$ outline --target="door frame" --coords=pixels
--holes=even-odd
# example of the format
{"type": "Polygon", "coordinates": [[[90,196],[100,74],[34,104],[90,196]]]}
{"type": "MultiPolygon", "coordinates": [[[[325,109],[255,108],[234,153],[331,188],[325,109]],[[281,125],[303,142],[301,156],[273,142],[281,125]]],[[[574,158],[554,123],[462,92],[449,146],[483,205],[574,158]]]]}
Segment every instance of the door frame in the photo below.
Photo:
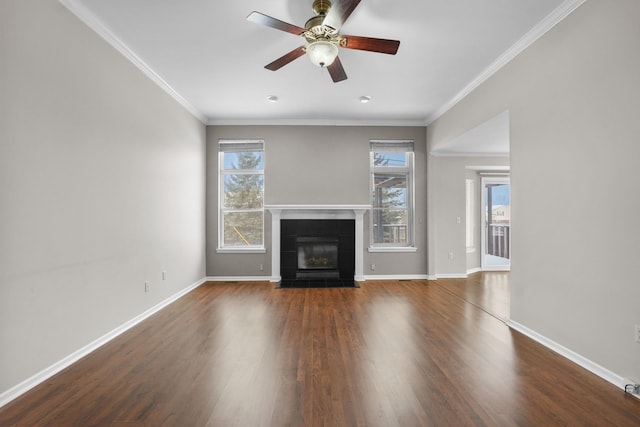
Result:
{"type": "MultiPolygon", "coordinates": [[[[480,211],[479,220],[480,218],[481,242],[480,265],[482,271],[510,271],[511,258],[509,260],[509,264],[500,266],[487,266],[486,261],[487,229],[488,225],[486,219],[487,208],[484,193],[485,188],[487,184],[505,184],[509,185],[509,201],[511,207],[511,191],[510,176],[481,176],[480,197],[480,211]]],[[[511,233],[509,233],[509,246],[511,249],[511,233]]]]}

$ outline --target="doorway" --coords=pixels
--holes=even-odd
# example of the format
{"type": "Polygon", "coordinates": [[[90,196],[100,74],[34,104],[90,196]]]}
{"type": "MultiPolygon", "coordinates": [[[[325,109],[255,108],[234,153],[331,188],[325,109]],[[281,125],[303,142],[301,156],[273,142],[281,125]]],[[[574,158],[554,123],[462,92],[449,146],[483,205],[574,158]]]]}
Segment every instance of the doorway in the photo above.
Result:
{"type": "Polygon", "coordinates": [[[485,271],[510,271],[510,263],[511,234],[510,225],[511,210],[510,195],[510,179],[507,175],[498,177],[482,177],[481,216],[483,229],[481,234],[482,238],[481,269],[485,271]]]}

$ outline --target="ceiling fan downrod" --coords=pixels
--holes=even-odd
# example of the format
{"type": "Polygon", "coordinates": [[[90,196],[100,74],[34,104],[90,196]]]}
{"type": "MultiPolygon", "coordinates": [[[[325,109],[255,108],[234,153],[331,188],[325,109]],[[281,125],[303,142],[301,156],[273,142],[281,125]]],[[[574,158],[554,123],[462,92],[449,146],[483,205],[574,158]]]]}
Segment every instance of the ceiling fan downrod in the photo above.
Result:
{"type": "Polygon", "coordinates": [[[312,9],[316,16],[311,17],[305,24],[305,28],[310,31],[316,30],[322,26],[326,16],[332,4],[329,0],[314,0],[313,4],[312,9]]]}
{"type": "Polygon", "coordinates": [[[327,14],[332,4],[331,1],[327,0],[314,0],[312,7],[313,12],[317,15],[323,15],[323,16],[327,14]]]}

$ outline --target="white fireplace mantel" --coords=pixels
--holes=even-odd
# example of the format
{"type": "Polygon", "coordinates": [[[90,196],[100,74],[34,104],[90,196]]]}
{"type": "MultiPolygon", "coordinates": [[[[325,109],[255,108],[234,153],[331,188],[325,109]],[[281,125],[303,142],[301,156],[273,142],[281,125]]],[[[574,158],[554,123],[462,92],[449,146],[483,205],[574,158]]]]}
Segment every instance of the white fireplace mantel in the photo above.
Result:
{"type": "Polygon", "coordinates": [[[265,205],[265,209],[271,213],[272,223],[271,255],[272,257],[272,276],[271,281],[279,282],[281,280],[280,267],[280,236],[281,232],[280,223],[281,219],[355,219],[355,280],[364,280],[364,223],[363,218],[366,211],[371,209],[371,205],[265,205]]]}

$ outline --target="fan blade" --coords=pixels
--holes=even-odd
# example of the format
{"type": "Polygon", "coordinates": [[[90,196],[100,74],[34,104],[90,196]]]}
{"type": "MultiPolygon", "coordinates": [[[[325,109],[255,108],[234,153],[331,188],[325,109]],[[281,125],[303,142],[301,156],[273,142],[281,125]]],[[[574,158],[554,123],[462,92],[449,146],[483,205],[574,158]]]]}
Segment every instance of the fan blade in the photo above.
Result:
{"type": "Polygon", "coordinates": [[[400,41],[396,40],[381,39],[366,37],[345,35],[341,37],[340,44],[341,47],[352,49],[369,51],[394,55],[396,54],[400,44],[400,41]]]}
{"type": "Polygon", "coordinates": [[[336,57],[333,63],[327,67],[327,68],[332,79],[335,83],[342,81],[347,79],[347,76],[339,58],[340,57],[336,57]]]}
{"type": "Polygon", "coordinates": [[[338,0],[332,4],[324,20],[323,19],[323,24],[331,27],[337,30],[339,30],[352,13],[357,6],[360,2],[360,0],[338,0]]]}
{"type": "Polygon", "coordinates": [[[270,70],[275,71],[279,69],[288,64],[294,60],[305,54],[305,46],[301,46],[288,53],[272,62],[264,67],[265,68],[270,70]]]}
{"type": "Polygon", "coordinates": [[[305,29],[297,26],[277,19],[261,13],[256,11],[253,11],[248,15],[246,19],[252,22],[287,32],[297,35],[300,35],[307,31],[305,29]]]}

